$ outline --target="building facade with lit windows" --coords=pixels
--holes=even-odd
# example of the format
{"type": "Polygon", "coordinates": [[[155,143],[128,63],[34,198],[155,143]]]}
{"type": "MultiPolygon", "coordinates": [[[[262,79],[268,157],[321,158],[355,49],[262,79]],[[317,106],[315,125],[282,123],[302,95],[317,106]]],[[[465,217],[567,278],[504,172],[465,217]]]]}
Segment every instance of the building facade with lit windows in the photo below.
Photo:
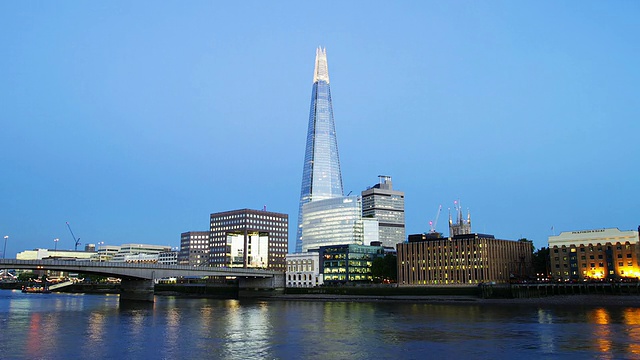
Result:
{"type": "Polygon", "coordinates": [[[178,256],[178,264],[182,265],[197,266],[209,266],[209,238],[210,234],[209,231],[190,231],[188,232],[181,233],[180,248],[178,256]]]}
{"type": "Polygon", "coordinates": [[[373,260],[379,257],[382,258],[385,256],[385,250],[383,246],[375,246],[351,244],[340,245],[324,246],[319,249],[321,269],[320,269],[325,284],[341,284],[357,282],[371,282],[373,278],[371,271],[373,260]]]}
{"type": "Polygon", "coordinates": [[[397,244],[398,286],[427,285],[475,285],[487,282],[506,283],[515,278],[522,278],[530,275],[532,271],[532,248],[529,242],[496,239],[491,235],[473,233],[457,235],[449,238],[443,238],[436,234],[422,234],[410,235],[407,243],[397,244]]]}
{"type": "Polygon", "coordinates": [[[270,212],[263,210],[240,209],[226,212],[214,213],[210,215],[210,226],[209,265],[216,267],[229,267],[260,268],[285,271],[286,267],[286,256],[288,249],[288,214],[270,212]]]}
{"type": "Polygon", "coordinates": [[[617,280],[622,279],[640,279],[640,230],[621,231],[617,228],[608,228],[606,229],[599,229],[563,232],[556,236],[550,236],[549,240],[551,275],[554,280],[560,281],[602,280],[607,279],[617,280]]]}
{"type": "Polygon", "coordinates": [[[379,224],[378,228],[379,236],[379,240],[385,247],[395,247],[397,243],[401,243],[405,241],[405,224],[404,201],[404,192],[393,190],[392,181],[391,176],[379,175],[379,183],[362,192],[362,214],[363,218],[373,218],[378,220],[379,224]]]}
{"type": "Polygon", "coordinates": [[[323,276],[320,272],[320,254],[317,252],[308,252],[304,253],[287,254],[286,258],[286,287],[301,287],[308,288],[323,285],[323,276]]]}
{"type": "Polygon", "coordinates": [[[362,204],[359,196],[347,196],[309,202],[302,207],[302,252],[317,250],[323,246],[335,245],[356,244],[362,245],[366,240],[373,241],[378,239],[365,239],[365,229],[367,234],[373,235],[377,224],[377,219],[362,219],[362,204]]]}

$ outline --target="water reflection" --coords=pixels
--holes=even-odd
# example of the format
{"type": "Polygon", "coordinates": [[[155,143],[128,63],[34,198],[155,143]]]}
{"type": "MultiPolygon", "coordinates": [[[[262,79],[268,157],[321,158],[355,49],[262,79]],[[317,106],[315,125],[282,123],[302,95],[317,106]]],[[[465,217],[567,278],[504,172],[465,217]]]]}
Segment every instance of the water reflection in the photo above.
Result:
{"type": "Polygon", "coordinates": [[[436,304],[276,301],[272,302],[158,297],[155,304],[129,306],[119,302],[117,297],[52,294],[49,298],[0,293],[0,334],[7,334],[0,342],[0,355],[11,354],[14,358],[67,359],[81,358],[102,359],[127,358],[225,358],[229,359],[266,358],[496,358],[524,357],[529,358],[636,358],[640,357],[640,309],[619,307],[501,306],[470,304],[436,304]]]}
{"type": "Polygon", "coordinates": [[[246,306],[241,306],[239,301],[232,301],[227,304],[228,306],[226,313],[226,338],[224,344],[225,353],[229,354],[233,358],[265,358],[269,347],[270,332],[271,328],[268,319],[268,307],[266,303],[259,303],[246,306]]]}
{"type": "Polygon", "coordinates": [[[629,354],[640,355],[640,309],[636,308],[625,308],[623,314],[624,324],[628,325],[626,329],[629,337],[628,347],[627,350],[629,354]]]}

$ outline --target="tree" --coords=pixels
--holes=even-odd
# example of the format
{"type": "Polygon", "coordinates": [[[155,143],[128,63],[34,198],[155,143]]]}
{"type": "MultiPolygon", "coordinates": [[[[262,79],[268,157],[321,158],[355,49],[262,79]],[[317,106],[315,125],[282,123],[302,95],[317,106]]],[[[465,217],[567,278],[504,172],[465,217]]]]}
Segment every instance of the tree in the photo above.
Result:
{"type": "Polygon", "coordinates": [[[550,256],[550,248],[542,247],[533,253],[532,260],[534,271],[537,274],[543,274],[548,275],[549,270],[550,256]]]}
{"type": "Polygon", "coordinates": [[[18,275],[17,279],[22,282],[37,278],[37,275],[33,272],[23,272],[18,275]]]}
{"type": "Polygon", "coordinates": [[[371,272],[373,277],[377,282],[381,282],[385,280],[392,282],[395,282],[397,279],[397,257],[392,254],[388,254],[383,257],[376,258],[372,263],[371,272]]]}

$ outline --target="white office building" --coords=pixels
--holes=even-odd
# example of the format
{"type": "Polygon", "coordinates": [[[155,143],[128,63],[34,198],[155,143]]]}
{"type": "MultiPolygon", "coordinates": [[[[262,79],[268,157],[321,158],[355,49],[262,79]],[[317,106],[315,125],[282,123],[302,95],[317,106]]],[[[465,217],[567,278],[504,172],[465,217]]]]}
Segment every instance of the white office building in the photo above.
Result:
{"type": "Polygon", "coordinates": [[[323,276],[320,272],[320,256],[318,252],[308,252],[304,253],[288,254],[286,257],[286,287],[302,287],[307,288],[319,286],[323,284],[323,276]]]}

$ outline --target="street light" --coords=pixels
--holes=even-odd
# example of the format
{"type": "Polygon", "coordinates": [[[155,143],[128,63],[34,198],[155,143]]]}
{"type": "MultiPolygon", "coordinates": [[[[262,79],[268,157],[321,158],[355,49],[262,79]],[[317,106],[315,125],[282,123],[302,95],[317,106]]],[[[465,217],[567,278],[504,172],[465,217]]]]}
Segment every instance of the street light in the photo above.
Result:
{"type": "Polygon", "coordinates": [[[104,241],[100,241],[102,242],[98,242],[98,248],[97,250],[99,258],[99,262],[102,262],[102,254],[100,254],[100,250],[101,248],[104,243],[104,241]]]}
{"type": "Polygon", "coordinates": [[[59,240],[59,238],[56,238],[53,240],[55,245],[54,248],[54,252],[58,251],[57,250],[57,244],[59,240]]]}
{"type": "MultiPolygon", "coordinates": [[[[6,248],[6,244],[9,237],[10,236],[6,235],[4,237],[4,245],[2,258],[5,259],[6,248]]],[[[7,271],[5,268],[3,271],[3,278],[5,278],[7,273],[7,271]]]]}

